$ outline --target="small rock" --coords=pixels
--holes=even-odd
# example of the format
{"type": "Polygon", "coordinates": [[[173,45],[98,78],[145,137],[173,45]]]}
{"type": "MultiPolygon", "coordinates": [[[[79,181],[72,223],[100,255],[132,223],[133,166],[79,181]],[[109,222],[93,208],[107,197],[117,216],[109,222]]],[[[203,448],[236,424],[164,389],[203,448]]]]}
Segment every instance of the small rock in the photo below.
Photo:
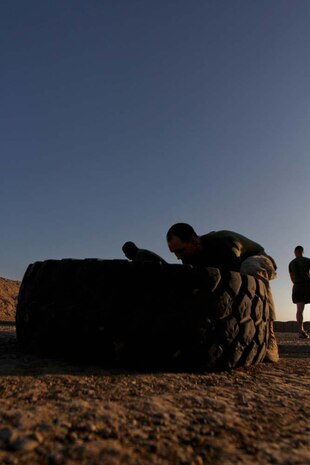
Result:
{"type": "Polygon", "coordinates": [[[51,429],[51,425],[50,425],[46,423],[40,423],[36,425],[36,427],[37,429],[42,431],[46,431],[51,429]]]}
{"type": "Polygon", "coordinates": [[[7,456],[2,459],[4,465],[14,465],[18,463],[18,458],[13,456],[7,456]]]}
{"type": "Polygon", "coordinates": [[[0,440],[4,441],[8,441],[16,439],[17,435],[15,431],[11,429],[7,428],[4,428],[0,430],[0,440]],[[14,437],[15,434],[15,439],[14,437]]]}
{"type": "Polygon", "coordinates": [[[31,437],[26,437],[22,438],[18,438],[16,441],[10,442],[10,449],[17,451],[31,451],[38,447],[39,443],[34,439],[31,437]]]}
{"type": "Polygon", "coordinates": [[[191,465],[203,465],[203,460],[201,456],[196,456],[192,462],[191,461],[191,465]]]}

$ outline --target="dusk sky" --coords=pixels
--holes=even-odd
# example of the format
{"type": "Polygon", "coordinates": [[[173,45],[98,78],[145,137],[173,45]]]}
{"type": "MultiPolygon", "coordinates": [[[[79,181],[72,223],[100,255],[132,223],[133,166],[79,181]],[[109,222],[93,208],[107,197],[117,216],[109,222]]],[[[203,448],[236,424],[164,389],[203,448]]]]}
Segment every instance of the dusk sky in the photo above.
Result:
{"type": "MultiPolygon", "coordinates": [[[[0,191],[1,195],[0,276],[21,280],[29,263],[52,258],[124,258],[121,248],[125,241],[132,240],[140,247],[153,250],[171,263],[178,262],[167,248],[165,236],[168,229],[174,222],[188,222],[201,234],[214,230],[229,229],[245,235],[262,244],[278,265],[278,278],[271,283],[277,310],[277,320],[295,320],[295,306],[291,301],[291,283],[288,273],[288,262],[294,258],[294,246],[304,245],[306,256],[310,256],[310,51],[310,0],[67,0],[2,0],[0,6],[1,99],[0,112],[0,191]]],[[[310,304],[304,311],[305,321],[310,319],[310,304]]]]}

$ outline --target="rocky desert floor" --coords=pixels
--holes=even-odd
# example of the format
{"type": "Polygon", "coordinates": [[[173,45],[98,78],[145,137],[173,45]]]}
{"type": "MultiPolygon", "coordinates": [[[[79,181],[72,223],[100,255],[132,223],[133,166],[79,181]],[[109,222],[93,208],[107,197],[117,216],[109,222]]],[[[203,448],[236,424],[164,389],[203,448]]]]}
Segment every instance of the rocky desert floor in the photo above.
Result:
{"type": "Polygon", "coordinates": [[[75,464],[140,465],[152,464],[156,465],[251,464],[305,465],[310,463],[310,421],[309,378],[310,340],[299,340],[296,333],[277,333],[281,356],[278,364],[261,363],[259,366],[218,373],[206,373],[132,372],[124,370],[108,370],[103,367],[69,362],[64,360],[43,358],[20,353],[17,346],[14,323],[6,321],[0,328],[0,464],[71,465],[75,464]]]}

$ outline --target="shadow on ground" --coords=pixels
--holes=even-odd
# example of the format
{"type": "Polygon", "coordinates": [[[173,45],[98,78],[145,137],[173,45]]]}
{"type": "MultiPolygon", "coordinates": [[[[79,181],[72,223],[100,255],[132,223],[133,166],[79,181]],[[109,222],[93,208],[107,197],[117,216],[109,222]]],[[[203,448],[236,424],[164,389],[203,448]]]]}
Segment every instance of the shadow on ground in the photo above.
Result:
{"type": "MultiPolygon", "coordinates": [[[[149,373],[151,370],[131,370],[126,368],[116,367],[103,367],[98,363],[94,362],[75,360],[65,358],[41,356],[42,355],[24,353],[20,351],[17,343],[14,323],[4,322],[0,322],[0,376],[7,376],[11,375],[16,376],[46,374],[99,375],[99,376],[137,372],[149,373]]],[[[310,340],[301,340],[296,333],[277,333],[277,337],[280,355],[280,361],[286,359],[301,359],[310,358],[310,340]]],[[[161,370],[152,370],[156,372],[161,370]]]]}

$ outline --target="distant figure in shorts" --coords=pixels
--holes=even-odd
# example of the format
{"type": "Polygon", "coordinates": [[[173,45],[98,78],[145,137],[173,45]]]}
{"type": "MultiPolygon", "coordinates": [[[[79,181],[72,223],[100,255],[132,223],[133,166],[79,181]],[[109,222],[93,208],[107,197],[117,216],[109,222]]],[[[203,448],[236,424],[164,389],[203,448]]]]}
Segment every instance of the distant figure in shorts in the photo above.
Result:
{"type": "Polygon", "coordinates": [[[299,245],[295,247],[294,253],[296,258],[292,260],[289,264],[289,272],[291,279],[293,283],[292,294],[292,299],[293,303],[297,305],[297,309],[296,318],[298,326],[299,334],[299,338],[303,338],[308,339],[310,338],[309,334],[304,330],[303,321],[303,313],[305,304],[310,303],[310,258],[305,257],[303,256],[304,250],[302,246],[299,245]]]}
{"type": "Polygon", "coordinates": [[[128,241],[122,247],[122,249],[126,257],[133,262],[155,262],[163,264],[168,262],[165,261],[165,260],[155,253],[149,250],[145,249],[138,248],[134,242],[128,241]]]}

